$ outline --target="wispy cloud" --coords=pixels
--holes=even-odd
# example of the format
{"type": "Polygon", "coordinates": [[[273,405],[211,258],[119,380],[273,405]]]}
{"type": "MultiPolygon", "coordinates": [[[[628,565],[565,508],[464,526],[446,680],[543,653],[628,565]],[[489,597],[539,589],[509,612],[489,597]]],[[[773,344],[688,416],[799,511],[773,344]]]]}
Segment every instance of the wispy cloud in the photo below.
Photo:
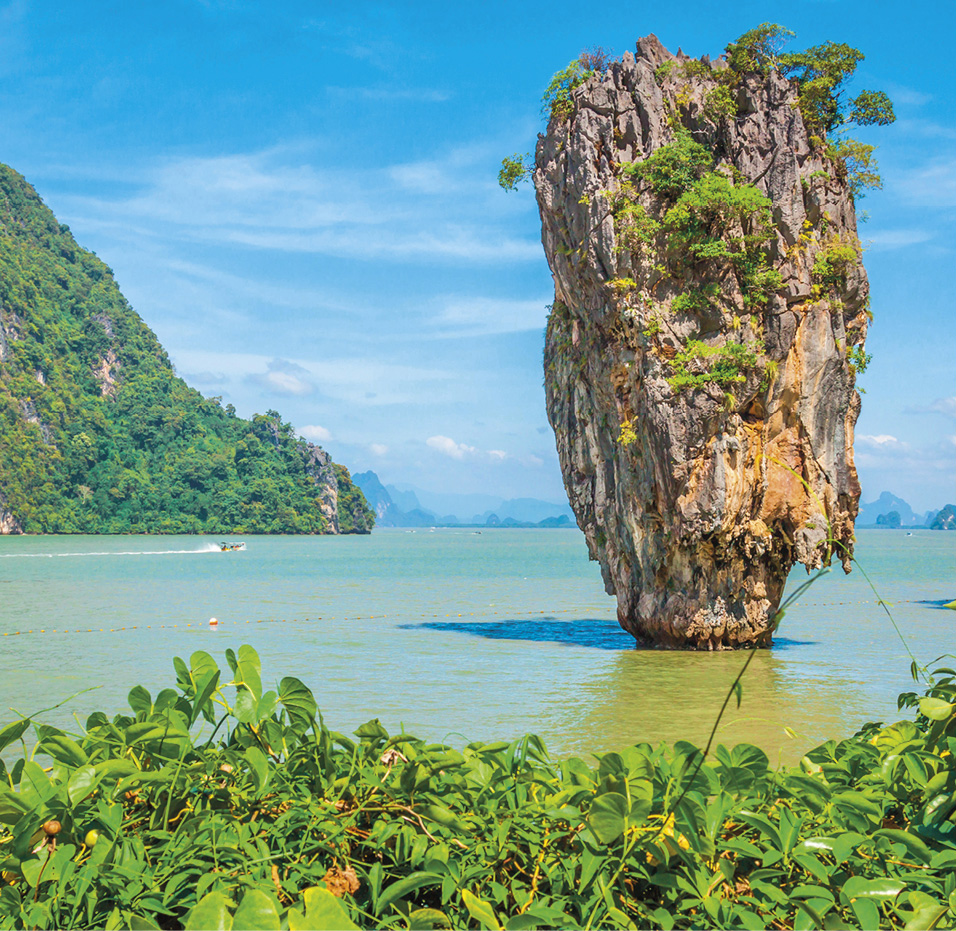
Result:
{"type": "Polygon", "coordinates": [[[911,406],[906,408],[906,412],[919,414],[932,413],[940,414],[950,419],[956,420],[956,396],[952,396],[934,399],[929,405],[920,406],[911,406]]]}
{"type": "Polygon", "coordinates": [[[215,386],[223,384],[228,381],[227,375],[223,372],[199,371],[197,372],[178,372],[181,378],[191,385],[215,386]]]}
{"type": "Polygon", "coordinates": [[[548,299],[544,297],[537,300],[519,300],[482,297],[450,296],[438,301],[440,308],[433,319],[439,336],[487,335],[542,330],[546,324],[548,299]]]}
{"type": "Polygon", "coordinates": [[[316,390],[328,399],[362,407],[403,405],[430,401],[439,392],[461,382],[461,372],[388,362],[380,359],[350,356],[316,359],[277,359],[255,354],[219,352],[193,349],[178,351],[175,355],[176,363],[186,370],[218,369],[228,372],[232,379],[255,385],[260,385],[271,392],[304,395],[316,390]]]}
{"type": "Polygon", "coordinates": [[[908,119],[898,119],[894,125],[895,134],[903,134],[909,138],[938,139],[956,139],[956,127],[951,126],[925,119],[912,118],[908,119]]]}
{"type": "Polygon", "coordinates": [[[319,443],[327,441],[332,438],[331,432],[326,428],[319,425],[304,425],[297,430],[299,434],[306,439],[314,443],[319,443]]]}
{"type": "Polygon", "coordinates": [[[273,394],[299,396],[310,394],[315,390],[315,385],[301,376],[309,374],[308,370],[298,364],[282,359],[272,359],[268,364],[266,373],[251,374],[246,377],[249,382],[273,394]]]}
{"type": "Polygon", "coordinates": [[[430,436],[426,441],[426,445],[451,458],[459,460],[478,455],[479,450],[476,448],[463,443],[459,443],[448,437],[441,435],[430,436]]]}
{"type": "Polygon", "coordinates": [[[449,91],[431,88],[425,88],[367,87],[327,86],[326,91],[331,97],[341,100],[361,100],[390,102],[403,101],[410,101],[424,103],[439,103],[448,101],[453,96],[449,91]]]}
{"type": "Polygon", "coordinates": [[[920,107],[933,100],[933,95],[918,90],[911,87],[894,82],[884,82],[883,86],[893,101],[895,107],[920,107]]]}
{"type": "Polygon", "coordinates": [[[302,149],[277,147],[259,152],[166,159],[142,172],[137,191],[124,199],[77,197],[66,199],[68,210],[88,227],[114,224],[114,232],[134,226],[138,235],[184,239],[215,245],[240,245],[254,249],[368,259],[445,261],[461,264],[513,263],[541,260],[541,246],[534,240],[515,236],[508,221],[513,207],[491,183],[483,147],[467,147],[447,153],[447,158],[375,168],[322,168],[303,163],[302,149]]]}
{"type": "Polygon", "coordinates": [[[858,435],[855,439],[856,444],[871,448],[885,451],[890,450],[905,450],[907,446],[894,436],[887,434],[880,435],[858,435]]]}
{"type": "Polygon", "coordinates": [[[893,186],[909,204],[922,207],[945,208],[956,207],[956,158],[941,158],[923,167],[903,172],[893,186]]]}
{"type": "Polygon", "coordinates": [[[857,436],[858,449],[855,464],[862,470],[881,470],[906,475],[911,479],[915,476],[932,476],[937,482],[940,474],[951,473],[956,465],[956,438],[945,435],[930,443],[916,445],[904,442],[891,435],[857,436]]]}
{"type": "Polygon", "coordinates": [[[934,412],[940,413],[952,419],[956,419],[956,396],[937,399],[930,405],[930,409],[934,412]]]}
{"type": "Polygon", "coordinates": [[[877,231],[864,239],[866,246],[873,251],[888,251],[926,242],[932,239],[934,234],[930,231],[918,229],[889,229],[877,231]]]}
{"type": "Polygon", "coordinates": [[[544,460],[532,453],[521,455],[513,455],[504,450],[498,449],[483,450],[477,447],[460,442],[443,435],[436,435],[428,438],[425,442],[428,447],[445,456],[458,461],[468,461],[481,464],[485,467],[489,465],[496,466],[506,463],[515,464],[529,468],[538,469],[544,464],[544,460]]]}

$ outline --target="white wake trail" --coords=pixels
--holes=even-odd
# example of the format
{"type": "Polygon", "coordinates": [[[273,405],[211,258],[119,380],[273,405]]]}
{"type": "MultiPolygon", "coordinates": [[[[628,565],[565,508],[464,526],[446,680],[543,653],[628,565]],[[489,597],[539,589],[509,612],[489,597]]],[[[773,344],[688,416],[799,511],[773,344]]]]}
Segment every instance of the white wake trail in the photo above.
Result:
{"type": "Polygon", "coordinates": [[[208,543],[199,548],[170,550],[113,551],[101,551],[62,553],[22,553],[0,554],[0,558],[72,558],[95,557],[138,556],[197,555],[203,555],[221,552],[220,547],[212,543],[208,543]]]}

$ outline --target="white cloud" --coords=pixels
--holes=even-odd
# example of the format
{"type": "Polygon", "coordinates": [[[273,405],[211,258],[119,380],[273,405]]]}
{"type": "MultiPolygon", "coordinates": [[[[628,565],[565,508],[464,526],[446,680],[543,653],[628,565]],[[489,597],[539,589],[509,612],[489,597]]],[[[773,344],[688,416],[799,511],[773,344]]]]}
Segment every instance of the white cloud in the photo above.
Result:
{"type": "Polygon", "coordinates": [[[388,453],[389,447],[383,444],[377,443],[372,443],[368,445],[370,450],[375,456],[380,457],[384,456],[388,453]]]}
{"type": "Polygon", "coordinates": [[[933,99],[933,95],[918,90],[910,87],[892,82],[888,83],[884,82],[885,89],[893,101],[894,106],[918,107],[924,105],[933,99]]]}
{"type": "Polygon", "coordinates": [[[300,358],[292,360],[274,359],[260,355],[188,349],[171,352],[177,365],[185,370],[227,371],[234,379],[274,392],[285,385],[285,394],[295,394],[289,387],[308,387],[308,391],[298,391],[299,395],[309,393],[319,386],[324,396],[344,403],[366,407],[404,405],[431,401],[442,387],[461,383],[461,372],[393,363],[374,358],[350,356],[334,359],[313,360],[300,358]]]}
{"type": "Polygon", "coordinates": [[[393,166],[389,170],[389,175],[401,188],[420,194],[436,195],[450,190],[457,186],[457,180],[447,164],[436,161],[420,161],[393,166]]]}
{"type": "Polygon", "coordinates": [[[935,413],[940,414],[950,419],[956,420],[956,396],[952,396],[934,399],[929,405],[910,406],[905,408],[906,412],[912,414],[918,414],[935,413]]]}
{"type": "Polygon", "coordinates": [[[956,466],[954,458],[954,438],[948,435],[938,437],[930,443],[913,445],[886,434],[882,435],[858,437],[860,448],[856,457],[856,465],[860,470],[881,472],[885,475],[894,474],[900,476],[900,485],[922,478],[931,481],[938,481],[941,475],[952,475],[956,466]]]}
{"type": "Polygon", "coordinates": [[[917,137],[936,139],[956,139],[956,128],[926,119],[898,119],[894,125],[894,132],[899,136],[903,136],[910,139],[917,137]]]}
{"type": "Polygon", "coordinates": [[[302,395],[310,393],[313,389],[310,384],[295,376],[285,372],[278,372],[274,371],[266,374],[260,383],[271,388],[275,393],[282,394],[302,395]]]}
{"type": "Polygon", "coordinates": [[[500,449],[482,450],[476,447],[461,443],[442,435],[437,435],[428,438],[425,442],[427,446],[449,457],[460,461],[467,460],[481,464],[516,463],[526,468],[537,469],[544,465],[544,460],[533,454],[515,455],[500,449]]]}
{"type": "Polygon", "coordinates": [[[956,419],[956,396],[935,399],[929,407],[930,410],[944,415],[950,418],[956,419]]]}
{"type": "Polygon", "coordinates": [[[319,287],[296,287],[282,280],[246,277],[228,272],[216,267],[162,256],[160,260],[169,271],[174,272],[196,289],[195,293],[200,302],[199,306],[208,307],[210,295],[215,294],[221,301],[226,294],[233,304],[237,299],[244,303],[254,302],[258,305],[311,310],[324,309],[346,313],[355,305],[339,300],[330,300],[327,291],[319,287]]]}
{"type": "Polygon", "coordinates": [[[886,450],[895,449],[901,449],[906,446],[894,436],[886,434],[880,435],[859,435],[855,438],[857,444],[876,449],[886,450]]]}
{"type": "Polygon", "coordinates": [[[458,443],[448,437],[440,435],[436,435],[426,439],[426,445],[450,457],[458,460],[462,460],[469,456],[475,455],[479,452],[477,448],[462,443],[458,443]]]}
{"type": "Polygon", "coordinates": [[[865,242],[867,248],[873,251],[887,251],[921,243],[931,240],[934,234],[926,230],[914,229],[886,229],[888,230],[877,231],[867,238],[865,242]]]}
{"type": "Polygon", "coordinates": [[[247,380],[273,394],[299,396],[310,394],[314,389],[314,385],[300,376],[309,374],[307,369],[295,363],[282,359],[273,359],[267,363],[267,372],[248,375],[247,380]]]}
{"type": "Polygon", "coordinates": [[[471,297],[449,296],[442,300],[442,305],[435,318],[435,322],[441,336],[489,335],[543,330],[546,324],[548,298],[544,297],[538,300],[497,299],[486,297],[471,297]]]}
{"type": "Polygon", "coordinates": [[[312,442],[317,443],[330,440],[332,435],[329,430],[319,425],[306,425],[298,429],[299,434],[312,442]]]}
{"type": "Polygon", "coordinates": [[[414,230],[414,223],[397,220],[386,228],[350,229],[350,223],[343,223],[335,229],[318,229],[307,231],[246,227],[221,230],[203,229],[197,238],[219,239],[230,243],[270,250],[324,254],[343,257],[378,258],[395,260],[419,257],[433,261],[437,259],[475,263],[522,262],[541,258],[541,249],[537,243],[506,236],[486,234],[477,229],[446,223],[443,231],[428,229],[414,230]]]}
{"type": "Polygon", "coordinates": [[[902,195],[905,201],[916,206],[936,208],[948,208],[956,206],[956,158],[938,160],[924,167],[901,173],[894,186],[902,195]]]}
{"type": "Polygon", "coordinates": [[[226,374],[222,372],[198,371],[200,372],[178,372],[179,376],[189,384],[193,385],[197,384],[211,386],[219,385],[224,383],[228,380],[226,374]]]}
{"type": "Polygon", "coordinates": [[[323,168],[303,163],[302,149],[276,148],[258,152],[166,159],[129,180],[140,190],[124,201],[75,196],[60,198],[74,224],[111,226],[117,235],[136,226],[138,234],[154,238],[168,236],[213,244],[236,244],[258,249],[348,257],[402,260],[418,257],[470,264],[527,262],[541,259],[541,247],[535,240],[516,238],[508,219],[513,209],[487,175],[487,154],[479,147],[449,151],[440,159],[372,168],[323,168]]]}

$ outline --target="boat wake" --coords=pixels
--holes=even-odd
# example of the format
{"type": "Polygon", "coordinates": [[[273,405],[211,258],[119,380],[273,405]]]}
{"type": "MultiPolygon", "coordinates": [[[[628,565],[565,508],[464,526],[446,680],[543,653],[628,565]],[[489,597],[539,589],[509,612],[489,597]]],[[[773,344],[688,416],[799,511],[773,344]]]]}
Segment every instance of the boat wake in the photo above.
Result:
{"type": "Polygon", "coordinates": [[[221,552],[220,547],[213,543],[207,543],[197,548],[169,550],[110,551],[73,552],[61,553],[22,553],[0,554],[0,558],[73,558],[96,557],[140,556],[195,555],[203,555],[221,552]]]}

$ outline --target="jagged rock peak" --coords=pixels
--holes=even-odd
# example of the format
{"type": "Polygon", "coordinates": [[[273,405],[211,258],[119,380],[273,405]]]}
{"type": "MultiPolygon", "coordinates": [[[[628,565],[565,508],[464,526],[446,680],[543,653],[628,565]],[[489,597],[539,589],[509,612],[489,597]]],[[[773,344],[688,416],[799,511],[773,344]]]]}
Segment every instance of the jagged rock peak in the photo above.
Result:
{"type": "Polygon", "coordinates": [[[733,75],[725,62],[674,56],[652,35],[570,93],[570,106],[555,113],[537,144],[534,181],[542,222],[542,240],[554,278],[555,296],[545,342],[546,399],[569,499],[610,594],[617,594],[619,621],[640,641],[671,647],[722,649],[768,641],[788,571],[797,561],[816,568],[838,554],[848,572],[860,490],[851,450],[860,401],[854,385],[867,328],[868,283],[860,258],[854,207],[845,167],[804,124],[795,84],[777,72],[733,75]]]}
{"type": "MultiPolygon", "coordinates": [[[[676,57],[666,49],[654,33],[647,36],[639,38],[636,44],[637,57],[648,62],[655,68],[667,60],[672,60],[676,57]]],[[[681,54],[679,49],[678,55],[681,54]]]]}

